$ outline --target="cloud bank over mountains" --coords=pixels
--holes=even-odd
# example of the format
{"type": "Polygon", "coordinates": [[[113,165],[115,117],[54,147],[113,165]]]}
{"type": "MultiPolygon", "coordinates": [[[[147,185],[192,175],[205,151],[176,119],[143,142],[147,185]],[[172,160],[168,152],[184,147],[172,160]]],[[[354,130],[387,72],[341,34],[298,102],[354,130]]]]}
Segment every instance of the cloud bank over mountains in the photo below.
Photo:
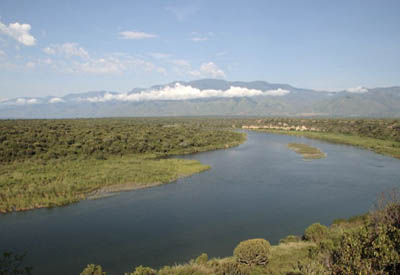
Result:
{"type": "Polygon", "coordinates": [[[158,101],[177,101],[212,98],[236,98],[245,97],[264,96],[275,97],[284,96],[290,93],[290,91],[281,88],[266,90],[253,89],[244,87],[231,86],[227,89],[201,89],[187,85],[182,84],[178,82],[172,85],[163,86],[160,88],[151,88],[149,89],[131,93],[110,93],[112,92],[101,93],[95,96],[81,96],[70,99],[57,97],[45,98],[17,98],[9,100],[1,100],[0,104],[13,105],[51,104],[58,103],[66,103],[67,101],[80,102],[103,103],[112,101],[129,102],[158,101]]]}
{"type": "Polygon", "coordinates": [[[39,97],[18,97],[10,99],[0,99],[0,118],[65,118],[98,117],[188,116],[304,116],[391,117],[400,117],[400,87],[363,88],[357,87],[350,91],[326,92],[300,88],[285,84],[256,81],[251,82],[218,80],[210,78],[186,82],[182,81],[153,86],[149,88],[135,88],[126,93],[121,93],[109,91],[92,91],[80,93],[68,94],[62,97],[53,96],[39,97]]]}
{"type": "Polygon", "coordinates": [[[350,88],[346,89],[347,92],[352,93],[364,93],[368,92],[368,89],[364,87],[360,86],[356,86],[358,87],[350,88]]]}
{"type": "Polygon", "coordinates": [[[133,102],[161,100],[189,100],[193,99],[216,98],[250,97],[257,96],[283,96],[290,93],[290,91],[279,88],[280,89],[263,91],[259,90],[232,86],[226,90],[221,90],[209,89],[201,90],[191,86],[187,86],[177,83],[173,86],[166,86],[161,89],[155,90],[144,91],[137,93],[128,94],[128,93],[117,94],[107,93],[102,96],[84,98],[80,98],[80,101],[99,102],[105,102],[114,100],[119,101],[129,101],[133,102]]]}

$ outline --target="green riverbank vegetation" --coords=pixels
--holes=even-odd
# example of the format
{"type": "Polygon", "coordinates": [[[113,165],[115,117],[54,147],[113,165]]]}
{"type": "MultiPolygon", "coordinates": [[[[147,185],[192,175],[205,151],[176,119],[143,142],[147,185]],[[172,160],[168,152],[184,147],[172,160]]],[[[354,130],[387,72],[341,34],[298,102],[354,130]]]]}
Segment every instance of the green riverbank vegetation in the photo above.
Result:
{"type": "Polygon", "coordinates": [[[326,157],[326,154],[321,151],[320,149],[310,146],[306,144],[296,143],[290,143],[286,146],[288,146],[288,148],[296,152],[297,153],[302,155],[304,159],[318,159],[326,157]]]}
{"type": "Polygon", "coordinates": [[[266,119],[252,119],[237,121],[235,124],[245,129],[269,132],[279,134],[284,134],[300,136],[327,141],[333,143],[343,144],[361,147],[382,154],[398,158],[400,158],[400,119],[353,119],[337,118],[333,119],[317,118],[302,119],[298,118],[268,118],[266,119]]]}
{"type": "MultiPolygon", "coordinates": [[[[316,223],[309,226],[302,236],[288,236],[280,241],[278,245],[270,245],[268,241],[263,239],[252,239],[241,242],[235,248],[231,257],[209,259],[206,253],[184,264],[163,267],[157,270],[149,267],[139,266],[124,275],[184,275],[188,274],[205,275],[215,274],[220,275],[226,274],[249,275],[265,274],[274,275],[291,275],[330,274],[340,275],[365,274],[395,275],[400,273],[400,203],[398,194],[395,190],[388,198],[382,197],[375,210],[367,214],[346,219],[335,220],[329,227],[316,223]]],[[[82,271],[81,275],[103,275],[107,274],[100,266],[91,264],[82,271]]]]}
{"type": "Polygon", "coordinates": [[[168,158],[174,155],[194,153],[237,146],[245,140],[245,134],[226,130],[216,129],[210,126],[200,124],[196,119],[150,119],[88,119],[66,120],[8,120],[0,121],[0,213],[66,205],[90,197],[102,196],[103,193],[148,187],[165,183],[209,169],[209,167],[193,160],[168,158]]]}

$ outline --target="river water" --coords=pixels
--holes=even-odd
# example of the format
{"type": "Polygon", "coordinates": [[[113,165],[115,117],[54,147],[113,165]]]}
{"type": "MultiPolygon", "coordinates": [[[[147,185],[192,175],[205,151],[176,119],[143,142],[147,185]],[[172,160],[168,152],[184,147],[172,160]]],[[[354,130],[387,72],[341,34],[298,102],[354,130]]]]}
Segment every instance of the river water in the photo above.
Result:
{"type": "Polygon", "coordinates": [[[400,183],[400,160],[376,154],[372,152],[348,146],[331,144],[306,138],[253,132],[248,132],[248,141],[238,147],[186,156],[181,158],[195,159],[211,166],[211,170],[158,187],[121,193],[114,196],[96,200],[89,200],[64,207],[0,215],[0,251],[6,248],[18,251],[27,251],[26,263],[34,267],[33,275],[78,274],[89,263],[101,264],[110,275],[132,271],[139,264],[155,267],[184,262],[205,252],[211,257],[231,256],[234,248],[240,241],[251,238],[264,238],[275,244],[282,238],[289,234],[301,235],[309,224],[318,222],[328,225],[336,218],[345,218],[369,211],[380,192],[389,190],[400,183]],[[289,142],[305,143],[319,148],[327,154],[327,158],[308,161],[286,147],[289,142]]]}

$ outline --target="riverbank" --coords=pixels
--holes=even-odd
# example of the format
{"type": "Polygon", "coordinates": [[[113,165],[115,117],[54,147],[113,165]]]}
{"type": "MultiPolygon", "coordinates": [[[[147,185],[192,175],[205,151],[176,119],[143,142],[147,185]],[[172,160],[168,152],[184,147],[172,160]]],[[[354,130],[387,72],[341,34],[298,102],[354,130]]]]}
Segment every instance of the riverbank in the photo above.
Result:
{"type": "Polygon", "coordinates": [[[392,141],[388,140],[384,140],[373,138],[342,134],[321,132],[301,131],[285,130],[263,129],[253,129],[253,131],[264,132],[278,134],[297,136],[301,136],[313,139],[323,140],[331,143],[342,144],[360,147],[366,149],[373,151],[377,153],[389,156],[400,159],[400,142],[392,141]]]}
{"type": "MultiPolygon", "coordinates": [[[[241,274],[245,275],[256,274],[268,274],[272,275],[289,274],[297,275],[306,274],[332,274],[332,270],[338,270],[348,268],[341,262],[333,260],[335,253],[344,252],[346,243],[346,236],[356,235],[365,229],[370,218],[371,214],[356,216],[349,219],[341,219],[334,221],[332,225],[328,227],[317,223],[313,224],[306,228],[302,236],[298,236],[290,235],[285,238],[280,240],[279,244],[271,246],[266,240],[260,239],[253,239],[244,241],[237,245],[231,257],[209,259],[207,254],[204,253],[194,259],[182,264],[176,264],[172,266],[165,266],[157,270],[150,267],[139,266],[129,273],[124,273],[128,275],[143,275],[147,274],[156,275],[197,274],[201,275],[230,274],[241,274]]],[[[89,264],[80,274],[86,275],[93,274],[94,271],[100,272],[95,274],[105,274],[101,266],[93,264],[89,264]]],[[[339,274],[355,274],[351,272],[339,274]]],[[[360,269],[351,269],[358,272],[360,269]]]]}

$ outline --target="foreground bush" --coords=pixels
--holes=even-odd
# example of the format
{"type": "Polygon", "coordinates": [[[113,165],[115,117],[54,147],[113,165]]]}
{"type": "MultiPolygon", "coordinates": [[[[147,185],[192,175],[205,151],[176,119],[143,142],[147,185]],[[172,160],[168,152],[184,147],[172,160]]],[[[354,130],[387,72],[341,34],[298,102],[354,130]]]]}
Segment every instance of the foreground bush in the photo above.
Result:
{"type": "Polygon", "coordinates": [[[23,266],[23,261],[25,257],[25,255],[19,255],[12,252],[4,252],[2,256],[0,258],[0,275],[31,275],[32,267],[29,267],[23,266]]]}
{"type": "Polygon", "coordinates": [[[90,264],[79,274],[82,275],[106,275],[106,273],[102,271],[102,267],[99,265],[90,264]]]}
{"type": "Polygon", "coordinates": [[[304,240],[309,241],[318,242],[324,238],[328,233],[328,229],[326,226],[322,225],[319,223],[315,223],[311,225],[305,230],[304,235],[304,237],[303,235],[304,240]]]}
{"type": "Polygon", "coordinates": [[[371,219],[356,231],[346,233],[342,238],[339,247],[332,252],[332,270],[334,274],[387,274],[389,275],[400,274],[400,202],[397,197],[397,192],[393,193],[394,199],[387,202],[383,202],[371,215],[371,219]]]}
{"type": "Polygon", "coordinates": [[[297,242],[301,241],[301,238],[298,236],[293,235],[289,235],[279,241],[280,244],[285,243],[283,244],[287,243],[290,243],[297,242]]]}
{"type": "Polygon", "coordinates": [[[135,271],[133,273],[127,274],[125,275],[156,275],[157,272],[153,269],[149,267],[138,266],[140,267],[136,267],[135,271]]]}
{"type": "Polygon", "coordinates": [[[263,265],[267,264],[270,256],[270,251],[271,245],[267,240],[263,239],[249,239],[251,240],[242,241],[234,250],[234,255],[237,261],[244,264],[251,265],[263,265]]]}

